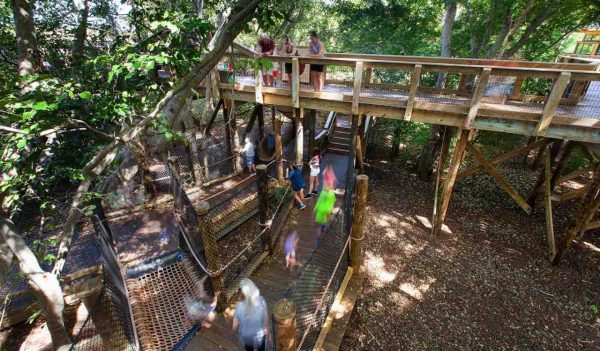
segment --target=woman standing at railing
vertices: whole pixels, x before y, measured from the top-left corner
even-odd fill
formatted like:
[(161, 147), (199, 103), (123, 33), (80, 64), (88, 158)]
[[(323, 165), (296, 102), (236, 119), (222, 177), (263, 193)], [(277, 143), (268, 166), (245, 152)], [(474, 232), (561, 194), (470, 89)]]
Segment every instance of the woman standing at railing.
[[(325, 81), (324, 65), (312, 64), (310, 66), (311, 78), (314, 90), (315, 91), (322, 91)], [(310, 36), (309, 51), (309, 56), (315, 58), (322, 58), (324, 55), (324, 46), (317, 33), (318, 32), (313, 31)]]
[[(270, 36), (262, 35), (258, 41), (258, 45), (262, 56), (272, 56), (275, 48), (275, 42)], [(261, 65), (261, 68), (263, 77), (263, 81), (266, 86), (272, 87), (274, 82), (272, 62), (267, 63), (263, 62)]]

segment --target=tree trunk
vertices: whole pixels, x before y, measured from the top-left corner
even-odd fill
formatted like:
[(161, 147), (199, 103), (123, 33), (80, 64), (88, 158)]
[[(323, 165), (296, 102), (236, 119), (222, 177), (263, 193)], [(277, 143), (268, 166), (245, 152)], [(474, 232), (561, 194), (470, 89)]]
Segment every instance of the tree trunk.
[(72, 64), (77, 67), (83, 63), (84, 54), (83, 53), (84, 49), (84, 45), (87, 35), (88, 22), (89, 10), (89, 0), (83, 0), (82, 8), (78, 9), (79, 15), (79, 23), (77, 28), (75, 34), (72, 50)]
[(61, 351), (70, 349), (71, 341), (66, 331), (62, 315), (64, 304), (63, 294), (57, 277), (50, 273), (43, 271), (39, 264), (35, 255), (17, 232), (13, 222), (10, 220), (0, 216), (0, 235), (4, 242), (7, 244), (18, 259), (21, 271), (28, 279), (29, 284), (33, 290), (38, 300), (45, 317), (48, 330), (51, 336), (54, 349)]
[[(418, 177), (422, 180), (430, 180), (433, 173), (433, 166), (441, 147), (442, 143), (441, 135), (444, 133), (445, 127), (440, 125), (432, 125), (429, 134), (429, 141), (423, 148), (417, 160), (416, 171)], [(456, 16), (457, 8), (457, 4), (455, 0), (447, 0), (446, 5), (446, 10), (442, 35), (441, 56), (444, 57), (451, 57), (451, 37), (453, 24)], [(438, 87), (442, 88), (445, 80), (445, 74), (438, 74)]]
[(37, 42), (35, 32), (33, 16), (33, 0), (11, 0), (11, 6), (13, 13), (15, 24), (15, 34), (17, 41), (17, 46), (19, 58), (18, 62), (19, 76), (25, 76), (34, 72), (40, 68), (40, 56), (37, 47)]
[(203, 13), (204, 1), (202, 0), (193, 0), (192, 3), (194, 10), (195, 13), (198, 18), (202, 18), (203, 17)]
[(249, 16), (253, 14), (261, 0), (240, 0), (236, 5), (224, 24), (217, 31), (214, 38), (216, 45), (204, 58), (177, 86), (167, 93), (163, 99), (157, 103), (153, 111), (146, 116), (135, 126), (125, 130), (112, 142), (95, 155), (82, 170), (83, 180), (73, 198), (63, 230), (61, 234), (57, 260), (53, 269), (53, 273), (59, 275), (65, 263), (75, 226), (79, 218), (80, 211), (79, 207), (83, 204), (85, 195), (94, 179), (101, 174), (116, 154), (118, 147), (127, 144), (149, 125), (158, 116), (162, 113), (164, 109), (176, 99), (181, 98), (179, 94), (185, 91), (189, 91), (203, 80), (218, 62), (235, 38), (243, 28)]

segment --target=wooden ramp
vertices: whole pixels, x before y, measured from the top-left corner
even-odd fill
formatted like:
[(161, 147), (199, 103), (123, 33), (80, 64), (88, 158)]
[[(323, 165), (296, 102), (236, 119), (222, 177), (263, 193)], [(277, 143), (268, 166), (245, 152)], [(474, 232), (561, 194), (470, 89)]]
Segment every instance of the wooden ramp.
[[(285, 296), (300, 270), (298, 267), (294, 271), (286, 270), (282, 244), (286, 236), (294, 230), (298, 232), (299, 240), (296, 254), (298, 263), (303, 264), (309, 258), (316, 246), (317, 236), (317, 227), (314, 221), (313, 209), (318, 197), (314, 196), (304, 201), (307, 207), (303, 210), (294, 209), (287, 222), (282, 229), (280, 242), (274, 254), (263, 262), (250, 278), (256, 283), (267, 303), (270, 315), (272, 313), (274, 304)], [(219, 315), (214, 321), (204, 326), (186, 348), (186, 350), (237, 350), (241, 349), (237, 336), (231, 332), (233, 310), (229, 308), (223, 315)], [(339, 211), (343, 198), (345, 185), (348, 156), (342, 155), (329, 154), (323, 157), (322, 170), (329, 165), (333, 166), (338, 180), (336, 192), (337, 196), (336, 205), (334, 211)], [(308, 185), (308, 174), (305, 177)], [(343, 119), (340, 123), (344, 123)]]

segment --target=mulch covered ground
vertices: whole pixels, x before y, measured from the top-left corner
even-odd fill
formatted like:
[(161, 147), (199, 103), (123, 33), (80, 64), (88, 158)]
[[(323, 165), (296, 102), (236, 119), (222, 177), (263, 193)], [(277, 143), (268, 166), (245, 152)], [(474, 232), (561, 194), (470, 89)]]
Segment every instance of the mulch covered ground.
[[(419, 181), (415, 176), (384, 161), (373, 161), (367, 173), (370, 177), (368, 211), (365, 227), (369, 229), (364, 243), (367, 274), (363, 292), (354, 310), (341, 350), (470, 350), (474, 349), (559, 350), (599, 350), (600, 343), (600, 231), (587, 232), (585, 245), (570, 248), (559, 267), (551, 267), (545, 258), (546, 251), (544, 212), (539, 205), (532, 217), (528, 216), (484, 174), (457, 185), (446, 221), (448, 231), (434, 239), (422, 223), (431, 218), (433, 205), (433, 183)], [(556, 237), (561, 237), (574, 202), (556, 208)], [(506, 170), (509, 179), (521, 178), (531, 186), (531, 174), (520, 170), (520, 166), (510, 165)]]

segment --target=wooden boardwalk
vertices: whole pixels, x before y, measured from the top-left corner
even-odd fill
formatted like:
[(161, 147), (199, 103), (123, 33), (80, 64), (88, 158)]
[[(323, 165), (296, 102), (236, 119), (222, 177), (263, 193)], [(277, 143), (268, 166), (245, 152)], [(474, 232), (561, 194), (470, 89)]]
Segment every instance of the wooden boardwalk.
[[(304, 201), (307, 206), (304, 210), (294, 209), (281, 233), (279, 243), (274, 254), (262, 263), (250, 278), (256, 283), (267, 303), (270, 315), (272, 313), (274, 304), (285, 296), (299, 272), (300, 268), (293, 270), (286, 270), (282, 244), (288, 234), (295, 230), (298, 234), (299, 241), (296, 253), (298, 264), (303, 265), (316, 247), (317, 227), (314, 221), (313, 209), (318, 197), (313, 197)], [(232, 319), (234, 306), (230, 306), (223, 315), (219, 315), (214, 321), (206, 323), (196, 337), (191, 341), (186, 350), (241, 350), (237, 336), (231, 332)], [(322, 170), (328, 165), (333, 166), (338, 180), (336, 193), (337, 197), (335, 211), (339, 211), (343, 198), (348, 160), (347, 156), (341, 155), (329, 154), (323, 157)]]

